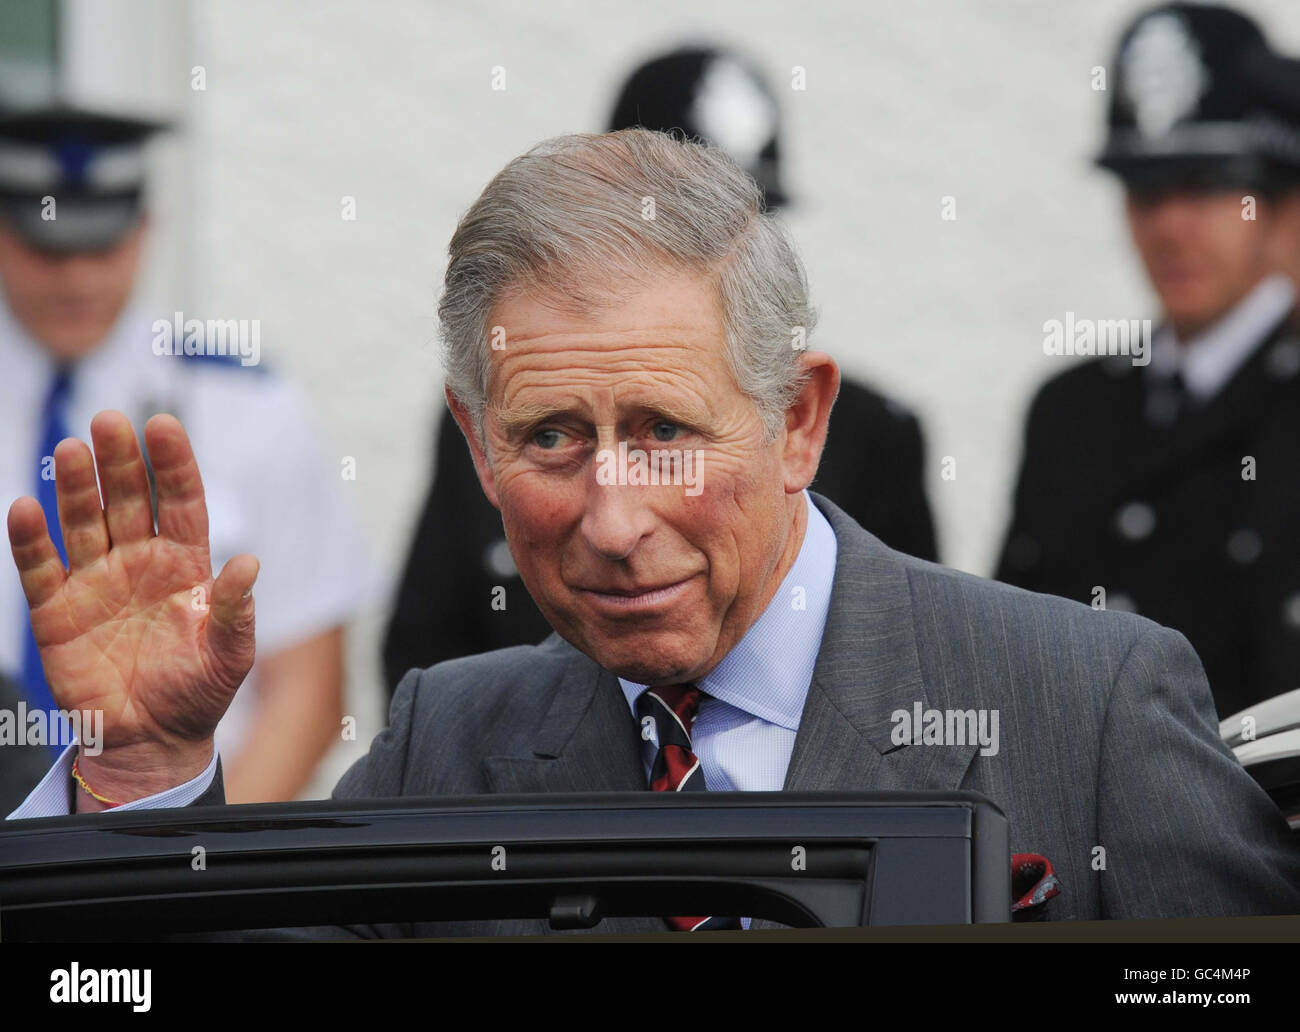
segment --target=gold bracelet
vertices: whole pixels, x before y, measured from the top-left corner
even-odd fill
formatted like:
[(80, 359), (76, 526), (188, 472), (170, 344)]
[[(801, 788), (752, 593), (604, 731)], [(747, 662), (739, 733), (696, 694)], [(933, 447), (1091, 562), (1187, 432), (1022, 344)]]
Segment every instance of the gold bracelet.
[(109, 799), (95, 792), (89, 785), (81, 774), (78, 768), (78, 761), (79, 757), (75, 757), (72, 766), (72, 775), (76, 782), (94, 799), (110, 806), (121, 806), (121, 802)]

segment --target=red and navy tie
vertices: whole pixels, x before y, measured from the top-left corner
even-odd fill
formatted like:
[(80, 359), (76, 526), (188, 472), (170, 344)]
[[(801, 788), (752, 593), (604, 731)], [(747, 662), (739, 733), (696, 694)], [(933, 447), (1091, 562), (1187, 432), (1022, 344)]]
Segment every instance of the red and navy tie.
[[(703, 772), (692, 748), (690, 736), (702, 694), (693, 683), (646, 689), (637, 699), (636, 710), (643, 740), (657, 739), (658, 748), (651, 771), (649, 787), (655, 791), (706, 791)], [(682, 931), (736, 929), (742, 928), (738, 919), (731, 917), (668, 917), (664, 919), (672, 929)]]

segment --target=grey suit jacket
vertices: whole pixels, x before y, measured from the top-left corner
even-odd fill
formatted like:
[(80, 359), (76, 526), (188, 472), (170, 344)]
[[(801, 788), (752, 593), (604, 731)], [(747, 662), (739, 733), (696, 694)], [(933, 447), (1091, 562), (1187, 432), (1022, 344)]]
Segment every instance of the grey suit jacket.
[[(1281, 814), (1220, 740), (1211, 694), (1198, 658), (1183, 636), (1135, 615), (1094, 610), (1080, 603), (1014, 588), (893, 552), (823, 497), (812, 495), (837, 536), (838, 554), (828, 620), (783, 788), (798, 791), (975, 790), (995, 801), (1009, 818), (1012, 852), (1044, 853), (1056, 868), (1062, 888), (1046, 909), (1052, 919), (1143, 918), (1300, 913), (1300, 838), (1293, 838)], [(645, 790), (637, 726), (615, 676), (554, 635), (544, 643), (453, 660), (403, 677), (391, 706), (390, 725), (339, 782), (334, 798)], [(892, 713), (922, 708), (998, 710), (1000, 741), (996, 755), (979, 755), (979, 745), (894, 744)], [(531, 934), (547, 932), (546, 922), (491, 921), (355, 928), (335, 933), (367, 935)], [(597, 932), (663, 931), (658, 919), (608, 919)]]

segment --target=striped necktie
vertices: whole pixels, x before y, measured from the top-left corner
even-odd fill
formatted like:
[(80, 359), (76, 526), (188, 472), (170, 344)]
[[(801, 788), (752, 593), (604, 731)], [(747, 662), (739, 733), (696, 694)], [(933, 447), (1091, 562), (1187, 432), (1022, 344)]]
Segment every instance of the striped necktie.
[[(53, 451), (58, 442), (69, 435), (67, 427), (67, 409), (71, 386), (71, 370), (62, 366), (56, 369), (43, 409), (41, 430), (35, 467), (36, 480), (34, 492), (43, 509), (50, 537), (61, 559), (66, 563), (66, 554), (58, 516)], [(58, 708), (46, 681), (26, 606), (23, 615), (25, 637), (22, 673), (23, 693), (31, 709), (51, 712), (47, 743), (55, 756), (63, 749), (57, 742), (69, 740), (56, 730), (64, 722), (52, 714)]]
[[(657, 740), (658, 748), (651, 771), (649, 788), (654, 791), (707, 791), (699, 761), (693, 751), (690, 735), (703, 692), (693, 683), (646, 689), (638, 698), (635, 706), (643, 740)], [(680, 931), (738, 929), (742, 926), (735, 917), (668, 917), (664, 919), (672, 929)]]

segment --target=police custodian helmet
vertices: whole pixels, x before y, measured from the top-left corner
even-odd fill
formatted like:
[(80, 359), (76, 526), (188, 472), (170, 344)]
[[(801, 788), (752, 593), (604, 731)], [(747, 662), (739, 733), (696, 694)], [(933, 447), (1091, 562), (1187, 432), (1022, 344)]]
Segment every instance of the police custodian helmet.
[(744, 60), (717, 47), (702, 45), (682, 47), (644, 62), (631, 73), (620, 90), (609, 121), (609, 132), (638, 126), (664, 132), (679, 131), (688, 138), (704, 140), (723, 149), (755, 179), (763, 192), (765, 204), (770, 210), (789, 202), (780, 180), (778, 144), (779, 114), (775, 95), (759, 74)]
[(48, 252), (91, 251), (110, 247), (123, 238), (139, 221), (146, 176), (145, 140), (165, 125), (152, 121), (60, 105), (0, 113), (0, 217), (30, 246)]
[(1205, 189), (1248, 187), (1267, 193), (1282, 188), (1284, 173), (1260, 146), (1261, 132), (1256, 98), (1242, 81), (1242, 71), (1254, 58), (1271, 53), (1261, 28), (1245, 15), (1223, 6), (1171, 2), (1143, 12), (1123, 32), (1112, 66), (1107, 140), (1096, 163), (1114, 172), (1135, 192), (1180, 188)]

